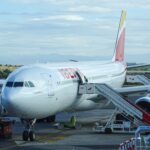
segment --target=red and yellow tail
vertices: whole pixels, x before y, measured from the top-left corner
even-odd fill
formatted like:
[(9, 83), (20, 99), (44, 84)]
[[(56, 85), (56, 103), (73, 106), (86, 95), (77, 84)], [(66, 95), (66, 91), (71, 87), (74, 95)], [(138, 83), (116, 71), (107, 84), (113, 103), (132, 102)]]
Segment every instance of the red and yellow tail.
[(125, 39), (125, 32), (126, 18), (126, 12), (124, 11), (122, 11), (120, 22), (119, 27), (118, 33), (116, 41), (115, 50), (114, 55), (112, 61), (116, 61), (123, 62), (124, 60), (124, 53)]

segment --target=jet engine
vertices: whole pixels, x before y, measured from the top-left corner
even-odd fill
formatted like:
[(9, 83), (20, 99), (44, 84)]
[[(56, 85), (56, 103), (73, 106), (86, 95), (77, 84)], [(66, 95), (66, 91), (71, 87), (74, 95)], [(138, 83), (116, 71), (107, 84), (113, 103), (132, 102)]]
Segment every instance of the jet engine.
[(150, 97), (148, 96), (140, 98), (139, 99), (135, 101), (137, 102), (135, 102), (137, 106), (138, 106), (148, 113), (150, 114)]

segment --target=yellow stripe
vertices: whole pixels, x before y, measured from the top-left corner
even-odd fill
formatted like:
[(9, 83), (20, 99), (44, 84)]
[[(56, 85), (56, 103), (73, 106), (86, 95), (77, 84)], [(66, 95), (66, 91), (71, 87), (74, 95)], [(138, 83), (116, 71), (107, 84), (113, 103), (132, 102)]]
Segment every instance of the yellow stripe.
[(119, 29), (120, 31), (123, 26), (126, 19), (126, 11), (123, 10), (122, 13), (120, 22)]

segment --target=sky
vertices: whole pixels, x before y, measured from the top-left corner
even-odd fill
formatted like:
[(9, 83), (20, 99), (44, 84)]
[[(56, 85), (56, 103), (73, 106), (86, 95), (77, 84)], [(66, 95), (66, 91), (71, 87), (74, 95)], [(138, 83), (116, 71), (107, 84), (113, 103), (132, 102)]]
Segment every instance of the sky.
[(69, 59), (84, 60), (90, 60), (111, 59), (114, 50), (121, 10), (123, 9), (127, 11), (126, 34), (125, 56), (128, 62), (141, 62), (150, 63), (150, 0), (123, 0), (76, 0), (7, 0), (1, 1), (0, 8), (0, 64), (29, 64), (39, 62), (44, 63), (54, 61), (69, 61)]

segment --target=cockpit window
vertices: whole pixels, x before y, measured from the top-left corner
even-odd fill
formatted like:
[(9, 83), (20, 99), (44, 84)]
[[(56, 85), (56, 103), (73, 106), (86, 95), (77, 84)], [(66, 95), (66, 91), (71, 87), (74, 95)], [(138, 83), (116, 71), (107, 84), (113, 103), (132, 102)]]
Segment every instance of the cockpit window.
[(23, 87), (24, 83), (22, 82), (14, 82), (14, 86), (12, 87)]
[(28, 81), (29, 86), (31, 87), (35, 87), (33, 83), (30, 81)]
[(26, 87), (30, 87), (27, 81), (25, 81), (24, 86)]
[(13, 82), (7, 82), (6, 85), (6, 87), (12, 87), (13, 86)]
[(10, 82), (10, 81), (6, 83), (6, 87), (35, 87), (35, 86), (31, 81), (19, 82)]

